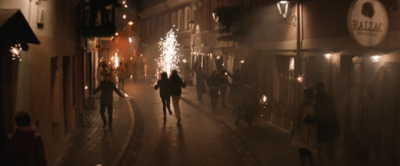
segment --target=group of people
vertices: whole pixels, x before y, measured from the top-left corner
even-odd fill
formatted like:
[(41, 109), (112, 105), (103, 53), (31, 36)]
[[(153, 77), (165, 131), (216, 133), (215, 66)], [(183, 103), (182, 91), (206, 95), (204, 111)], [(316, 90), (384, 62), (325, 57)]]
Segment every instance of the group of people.
[(291, 135), (292, 145), (298, 147), (301, 165), (305, 166), (307, 162), (311, 166), (315, 165), (314, 159), (312, 153), (314, 151), (318, 151), (318, 160), (321, 165), (325, 165), (330, 163), (334, 156), (335, 142), (334, 142), (340, 133), (340, 129), (335, 111), (334, 103), (332, 98), (325, 90), (323, 83), (316, 83), (315, 90), (312, 88), (304, 89), (304, 100), (297, 112), (296, 118), (294, 122)]
[(226, 95), (227, 89), (230, 85), (228, 81), (228, 74), (229, 73), (224, 70), (223, 70), (219, 73), (216, 72), (218, 71), (213, 71), (210, 77), (207, 78), (204, 73), (200, 70), (196, 70), (196, 81), (197, 97), (199, 102), (202, 102), (202, 97), (203, 95), (206, 91), (205, 85), (207, 84), (209, 88), (209, 92), (211, 100), (211, 108), (214, 113), (217, 109), (218, 97), (220, 93), (221, 95), (221, 103), (223, 108), (227, 107), (225, 103), (226, 99)]
[(104, 80), (104, 75), (107, 73), (111, 74), (111, 81), (117, 83), (118, 89), (123, 90), (125, 84), (125, 80), (129, 77), (134, 80), (136, 80), (144, 78), (144, 68), (145, 64), (142, 59), (141, 61), (140, 59), (139, 63), (133, 62), (132, 65), (128, 65), (130, 64), (128, 63), (119, 62), (119, 65), (116, 67), (111, 66), (104, 62), (102, 63), (100, 62), (98, 67), (97, 70), (97, 79), (99, 83), (103, 80)]
[[(209, 94), (211, 101), (211, 109), (214, 114), (217, 110), (218, 100), (219, 95), (221, 98), (221, 102), (222, 108), (226, 108), (226, 100), (227, 90), (229, 86), (230, 89), (229, 97), (231, 101), (236, 117), (235, 124), (238, 125), (244, 111), (244, 118), (247, 123), (251, 124), (257, 105), (257, 100), (256, 93), (255, 84), (249, 80), (243, 80), (241, 74), (240, 69), (236, 69), (233, 75), (225, 70), (221, 70), (220, 72), (214, 71), (212, 73), (207, 79), (201, 70), (196, 70), (196, 84), (198, 99), (199, 102), (202, 102), (202, 96), (205, 91), (205, 82), (207, 83), (209, 90)], [(232, 83), (228, 82), (228, 77), (232, 78)]]
[(160, 81), (159, 79), (154, 87), (155, 90), (159, 89), (160, 96), (163, 106), (164, 121), (166, 121), (167, 116), (166, 115), (166, 110), (168, 109), (169, 114), (172, 115), (172, 112), (170, 108), (170, 99), (172, 95), (172, 98), (174, 110), (177, 120), (178, 125), (179, 125), (182, 118), (181, 117), (179, 103), (181, 96), (182, 92), (182, 88), (186, 88), (186, 83), (181, 79), (176, 70), (172, 70), (170, 77), (168, 79), (168, 75), (165, 71), (160, 74)]

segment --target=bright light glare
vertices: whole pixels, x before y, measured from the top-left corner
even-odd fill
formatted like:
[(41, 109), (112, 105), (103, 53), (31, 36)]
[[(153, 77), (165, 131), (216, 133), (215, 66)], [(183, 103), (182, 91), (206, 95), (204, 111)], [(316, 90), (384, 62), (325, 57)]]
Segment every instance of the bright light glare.
[(119, 62), (118, 54), (119, 53), (115, 52), (114, 65), (114, 66), (116, 69), (119, 65), (118, 61)]
[(267, 105), (268, 99), (268, 98), (265, 94), (261, 96), (260, 100), (260, 104)]
[(377, 55), (373, 55), (375, 56), (371, 56), (371, 61), (375, 63), (380, 62), (381, 56)]
[(11, 52), (12, 60), (17, 60), (22, 61), (21, 56), (20, 58), (20, 54), (22, 50), (21, 44), (16, 44), (13, 46), (11, 46), (9, 51)]
[(134, 24), (133, 21), (129, 21), (128, 24), (129, 25), (133, 25)]
[(327, 53), (324, 55), (326, 59), (330, 60), (332, 58), (332, 54), (328, 53)]
[(298, 76), (297, 79), (298, 82), (302, 83), (304, 79), (302, 76)]
[(128, 8), (128, 5), (126, 4), (123, 6), (126, 8)]
[(83, 88), (86, 90), (88, 90), (88, 86), (87, 85)]
[(246, 61), (243, 60), (241, 60), (240, 63), (242, 64)]
[(125, 14), (121, 17), (124, 19), (126, 19), (126, 14)]
[(129, 37), (129, 43), (132, 43), (132, 39), (133, 38)]
[(291, 71), (295, 70), (295, 61), (294, 57), (291, 57), (289, 60), (289, 71)]
[(115, 36), (118, 36), (120, 34), (117, 32), (116, 31)]

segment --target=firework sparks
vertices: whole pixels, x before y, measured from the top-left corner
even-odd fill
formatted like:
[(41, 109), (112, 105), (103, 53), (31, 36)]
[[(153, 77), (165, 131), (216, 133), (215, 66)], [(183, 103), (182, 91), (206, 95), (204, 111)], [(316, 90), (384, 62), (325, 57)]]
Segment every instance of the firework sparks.
[(115, 52), (114, 65), (114, 66), (116, 69), (119, 65), (118, 60), (119, 62), (118, 54), (119, 53)]
[[(172, 29), (166, 34), (165, 39), (161, 38), (159, 42), (159, 48), (161, 52), (160, 57), (156, 59), (158, 66), (158, 71), (159, 73), (164, 72), (168, 72), (166, 73), (170, 76), (171, 70), (179, 70), (178, 65), (181, 56), (178, 52), (179, 50), (178, 48), (179, 44), (176, 39), (176, 35)], [(158, 77), (159, 74), (157, 74), (157, 79)]]
[(11, 52), (12, 56), (12, 60), (15, 60), (22, 61), (21, 56), (20, 58), (20, 53), (22, 50), (21, 44), (17, 44), (13, 46), (11, 46), (9, 51)]

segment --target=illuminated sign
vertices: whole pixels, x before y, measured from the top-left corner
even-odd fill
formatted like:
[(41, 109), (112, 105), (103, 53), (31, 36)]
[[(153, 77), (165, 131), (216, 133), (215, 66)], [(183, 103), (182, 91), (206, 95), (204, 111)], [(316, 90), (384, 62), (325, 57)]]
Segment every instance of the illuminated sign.
[(384, 6), (377, 0), (357, 0), (353, 2), (348, 11), (347, 24), (350, 35), (356, 42), (365, 47), (373, 47), (377, 46), (382, 43), (382, 42), (386, 36), (388, 29), (388, 18), (386, 10)]

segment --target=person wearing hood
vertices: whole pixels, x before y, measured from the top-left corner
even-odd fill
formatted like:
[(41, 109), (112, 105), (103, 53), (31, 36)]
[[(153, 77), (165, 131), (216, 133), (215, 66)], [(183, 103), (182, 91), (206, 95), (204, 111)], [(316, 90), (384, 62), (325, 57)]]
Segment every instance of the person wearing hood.
[(5, 157), (5, 165), (20, 166), (46, 166), (46, 160), (44, 150), (44, 146), (42, 138), (38, 132), (37, 128), (31, 125), (31, 118), (29, 114), (24, 112), (18, 112), (15, 116), (15, 121), (17, 125), (15, 132), (9, 135), (7, 139), (7, 143)]

